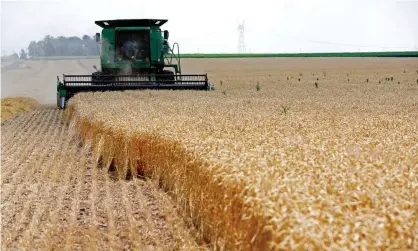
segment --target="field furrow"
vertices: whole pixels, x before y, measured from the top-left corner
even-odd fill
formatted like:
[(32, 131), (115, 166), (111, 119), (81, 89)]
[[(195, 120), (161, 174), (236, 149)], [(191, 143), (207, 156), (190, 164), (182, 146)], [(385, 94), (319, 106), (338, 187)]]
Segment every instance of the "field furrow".
[[(106, 199), (106, 189), (107, 191), (106, 182), (106, 177), (107, 173), (102, 170), (96, 168), (92, 168), (96, 170), (92, 173), (96, 175), (96, 181), (97, 191), (95, 191), (96, 196), (94, 196), (94, 216), (95, 220), (93, 220), (96, 228), (100, 230), (95, 232), (96, 238), (103, 240), (103, 239), (108, 240), (104, 243), (97, 242), (101, 250), (105, 249), (110, 246), (110, 242), (113, 237), (111, 236), (114, 234), (113, 229), (113, 224), (111, 229), (109, 220), (112, 216), (111, 208), (112, 210), (112, 204), (108, 204)], [(137, 240), (141, 238), (141, 236), (137, 236), (136, 239)]]
[[(133, 239), (129, 237), (136, 234), (135, 233), (135, 227), (136, 223), (135, 218), (131, 218), (127, 217), (128, 225), (128, 229), (126, 229), (127, 233), (126, 234), (127, 239), (129, 240), (127, 244), (128, 246), (129, 244), (129, 249), (137, 248), (143, 249), (143, 247), (132, 241)], [(125, 214), (128, 215), (133, 215), (132, 207), (130, 199), (127, 197), (121, 196), (122, 200), (122, 201), (119, 202), (123, 204)], [(121, 189), (121, 190), (117, 193), (119, 196), (123, 194), (128, 194), (128, 188), (129, 184), (126, 184), (128, 183), (122, 181), (119, 185)]]
[[(90, 206), (91, 221), (90, 224), (95, 227), (90, 228), (89, 236), (90, 236), (92, 241), (91, 244), (90, 248), (93, 250), (97, 250), (100, 244), (97, 240), (102, 238), (98, 236), (100, 232), (94, 230), (98, 227), (101, 227), (100, 223), (98, 223), (97, 210), (97, 206), (99, 198), (98, 197), (98, 192), (99, 188), (97, 182), (98, 176), (98, 172), (97, 168), (91, 168), (89, 173), (87, 174), (91, 176), (90, 191), (91, 191), (85, 199), (89, 202), (88, 203)], [(89, 148), (85, 148), (86, 150)]]
[(118, 238), (115, 233), (116, 226), (117, 222), (115, 222), (115, 218), (113, 209), (111, 208), (115, 208), (115, 203), (112, 199), (112, 195), (113, 191), (112, 186), (112, 182), (108, 176), (104, 176), (105, 182), (105, 191), (103, 199), (104, 201), (104, 206), (106, 210), (107, 217), (108, 223), (108, 230), (107, 228), (110, 237), (109, 238), (109, 247), (114, 248), (118, 247), (117, 246), (117, 240)]

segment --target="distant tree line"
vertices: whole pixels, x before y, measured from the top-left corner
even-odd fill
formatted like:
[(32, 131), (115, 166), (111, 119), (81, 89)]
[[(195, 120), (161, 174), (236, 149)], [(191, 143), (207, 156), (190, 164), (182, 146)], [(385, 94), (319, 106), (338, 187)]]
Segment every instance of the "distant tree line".
[(37, 41), (31, 41), (26, 51), (22, 49), (20, 53), (20, 58), (34, 57), (61, 56), (98, 56), (99, 52), (94, 36), (84, 35), (81, 37), (73, 36), (69, 37), (61, 36), (55, 37), (48, 35), (41, 40)]

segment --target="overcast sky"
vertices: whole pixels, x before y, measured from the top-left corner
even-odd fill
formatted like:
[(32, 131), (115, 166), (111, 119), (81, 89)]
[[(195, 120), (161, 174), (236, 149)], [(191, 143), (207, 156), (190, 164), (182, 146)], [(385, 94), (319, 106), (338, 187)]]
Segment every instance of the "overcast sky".
[(245, 40), (248, 52), (300, 52), (418, 50), (418, 0), (407, 1), (385, 0), (262, 0), (253, 1), (233, 0), (190, 1), (182, 0), (171, 1), (165, 0), (131, 0), (1, 0), (1, 44), (2, 52), (11, 53), (14, 49), (17, 53), (22, 48), (26, 48), (31, 40), (39, 40), (48, 34), (55, 36), (80, 36), (84, 34), (93, 35), (101, 29), (93, 23), (97, 20), (133, 18), (158, 18), (170, 20), (162, 27), (169, 30), (171, 43), (178, 41), (181, 52), (193, 53), (226, 52), (235, 53), (238, 49), (238, 21), (245, 20)]

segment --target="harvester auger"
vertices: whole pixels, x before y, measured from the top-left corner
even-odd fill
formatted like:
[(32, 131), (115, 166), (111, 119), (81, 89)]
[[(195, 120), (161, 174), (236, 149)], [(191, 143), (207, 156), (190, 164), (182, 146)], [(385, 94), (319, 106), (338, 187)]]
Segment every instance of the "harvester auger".
[[(96, 41), (100, 46), (100, 56), (101, 72), (95, 66), (93, 67), (97, 70), (90, 75), (63, 75), (62, 82), (57, 76), (57, 106), (62, 109), (65, 109), (67, 101), (78, 92), (112, 91), (135, 90), (147, 89), (184, 90), (214, 90), (213, 85), (209, 84), (207, 74), (181, 74), (181, 70), (179, 46), (176, 42), (171, 48), (168, 42), (169, 34), (168, 30), (163, 31), (159, 28), (169, 20), (162, 19), (118, 19), (112, 20), (95, 21), (95, 24), (103, 28), (101, 34), (96, 32)], [(165, 69), (172, 67), (174, 71)], [(173, 63), (173, 58), (177, 61)]]

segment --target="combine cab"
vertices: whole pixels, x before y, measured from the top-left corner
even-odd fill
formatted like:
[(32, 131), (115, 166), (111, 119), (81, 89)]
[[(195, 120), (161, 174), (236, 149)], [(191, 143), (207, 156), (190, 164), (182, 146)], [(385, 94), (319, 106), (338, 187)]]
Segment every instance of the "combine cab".
[(136, 90), (146, 89), (171, 90), (212, 90), (213, 86), (208, 81), (207, 74), (181, 74), (181, 69), (179, 47), (175, 42), (171, 48), (168, 42), (169, 34), (167, 30), (162, 31), (160, 28), (168, 20), (158, 19), (124, 19), (120, 20), (112, 20), (98, 21), (94, 22), (103, 29), (101, 33), (96, 33), (96, 41), (100, 46), (100, 54), (101, 72), (94, 66), (96, 71), (89, 75), (63, 75), (62, 81), (57, 76), (57, 106), (64, 110), (68, 100), (77, 93), (82, 92), (111, 91)]

